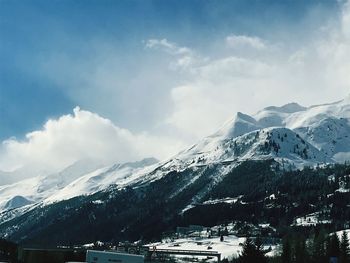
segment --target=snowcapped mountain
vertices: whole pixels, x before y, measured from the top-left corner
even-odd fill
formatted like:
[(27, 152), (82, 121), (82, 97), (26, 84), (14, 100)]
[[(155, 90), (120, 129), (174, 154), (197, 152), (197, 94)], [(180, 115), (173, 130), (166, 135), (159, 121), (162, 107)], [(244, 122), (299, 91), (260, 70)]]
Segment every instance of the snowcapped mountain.
[(187, 178), (171, 196), (174, 196), (183, 189), (194, 183), (202, 177), (210, 167), (216, 167), (207, 178), (210, 183), (191, 202), (196, 202), (199, 196), (204, 196), (210, 188), (224, 178), (229, 171), (243, 162), (250, 160), (274, 160), (281, 164), (285, 169), (301, 168), (306, 165), (311, 166), (350, 159), (350, 97), (335, 103), (305, 107), (292, 103), (280, 107), (270, 106), (251, 116), (238, 112), (234, 118), (226, 123), (215, 133), (201, 140), (196, 144), (167, 160), (160, 162), (151, 158), (137, 162), (104, 166), (90, 160), (80, 161), (65, 169), (60, 173), (30, 178), (14, 183), (0, 186), (0, 202), (1, 222), (8, 220), (38, 206), (43, 206), (69, 199), (74, 197), (90, 195), (107, 189), (112, 186), (119, 190), (128, 186), (135, 187), (157, 181), (174, 172), (190, 171), (194, 178)]
[(59, 173), (26, 179), (18, 182), (0, 186), (0, 211), (12, 209), (40, 202), (51, 203), (81, 195), (86, 195), (105, 189), (112, 184), (120, 187), (157, 180), (169, 172), (175, 170), (183, 170), (189, 167), (203, 166), (212, 164), (241, 162), (245, 160), (274, 159), (289, 166), (301, 167), (305, 165), (314, 165), (318, 163), (329, 163), (346, 158), (350, 150), (350, 97), (339, 102), (306, 108), (294, 103), (288, 104), (280, 107), (270, 106), (251, 116), (238, 112), (234, 118), (226, 123), (216, 133), (203, 139), (193, 146), (170, 159), (155, 165), (156, 161), (152, 159), (147, 159), (137, 163), (120, 164), (104, 167), (90, 160), (84, 160), (76, 163)]
[(233, 119), (224, 124), (219, 131), (203, 139), (190, 148), (180, 153), (169, 161), (167, 166), (177, 167), (175, 164), (185, 167), (189, 165), (199, 165), (231, 161), (241, 161), (251, 159), (262, 159), (273, 158), (277, 160), (282, 160), (302, 166), (307, 165), (314, 165), (318, 163), (330, 163), (340, 160), (339, 155), (349, 153), (350, 149), (350, 97), (335, 103), (305, 107), (292, 103), (280, 107), (270, 106), (251, 116), (239, 112)]
[(311, 124), (310, 126), (297, 128), (294, 130), (298, 133), (328, 156), (333, 157), (337, 161), (342, 161), (341, 156), (350, 152), (350, 124), (348, 119), (343, 118), (339, 118), (329, 117), (330, 118), (325, 118)]
[[(66, 168), (61, 172), (57, 174), (53, 174), (46, 176), (39, 176), (32, 178), (23, 180), (16, 183), (0, 187), (0, 212), (14, 209), (29, 205), (35, 205), (39, 203), (46, 204), (71, 198), (77, 196), (91, 194), (104, 189), (113, 184), (125, 184), (130, 180), (141, 173), (144, 168), (158, 162), (153, 158), (149, 158), (138, 162), (118, 164), (101, 168), (100, 164), (95, 163), (90, 160), (82, 160), (77, 162)], [(146, 169), (143, 173), (147, 173)]]
[[(254, 117), (257, 122), (264, 127), (273, 125), (275, 126), (286, 127), (294, 131), (303, 137), (307, 141), (330, 157), (337, 161), (345, 161), (339, 157), (346, 155), (346, 153), (350, 152), (350, 145), (349, 136), (350, 126), (349, 122), (350, 116), (350, 96), (343, 100), (333, 103), (313, 106), (306, 108), (293, 104), (293, 110), (288, 114), (280, 108), (284, 108), (288, 105), (278, 108), (268, 108), (258, 113)], [(267, 120), (275, 120), (275, 122), (270, 122)], [(290, 108), (292, 104), (288, 104)]]
[(89, 160), (81, 160), (71, 165), (58, 173), (47, 175), (42, 175), (20, 181), (12, 184), (0, 186), (0, 211), (21, 207), (30, 204), (37, 203), (63, 188), (71, 182), (87, 173), (95, 170), (101, 166), (101, 165)]
[[(89, 161), (76, 163), (59, 173), (47, 176), (39, 176), (8, 185), (0, 186), (0, 226), (6, 234), (16, 235), (17, 223), (28, 227), (29, 232), (34, 227), (27, 225), (27, 216), (49, 217), (55, 214), (54, 209), (68, 202), (72, 210), (68, 213), (75, 214), (79, 207), (72, 198), (76, 197), (92, 209), (108, 201), (112, 196), (120, 196), (125, 204), (131, 198), (125, 189), (132, 189), (135, 199), (143, 203), (142, 195), (150, 195), (147, 205), (158, 198), (164, 198), (170, 202), (181, 212), (206, 200), (213, 190), (230, 176), (240, 176), (234, 172), (246, 163), (251, 175), (262, 167), (270, 171), (277, 164), (286, 170), (342, 161), (350, 159), (350, 97), (335, 103), (305, 107), (292, 103), (280, 107), (270, 106), (251, 116), (239, 112), (233, 119), (227, 122), (215, 133), (201, 140), (196, 144), (167, 160), (159, 162), (151, 158), (138, 162), (101, 166)], [(116, 210), (116, 216), (123, 210)], [(160, 188), (163, 196), (158, 196)], [(63, 212), (62, 221), (67, 216)], [(135, 211), (141, 207), (136, 206)], [(101, 215), (106, 212), (101, 210)]]
[(110, 166), (104, 167), (96, 170), (90, 173), (84, 175), (75, 180), (58, 191), (57, 191), (43, 200), (44, 203), (47, 204), (67, 199), (78, 196), (91, 194), (105, 189), (110, 186), (114, 185), (118, 187), (122, 187), (126, 185), (137, 178), (139, 178), (153, 170), (158, 160), (152, 158), (148, 158), (137, 162), (133, 162), (122, 164), (117, 164)]
[[(274, 159), (278, 161), (285, 162), (296, 165), (299, 167), (305, 165), (314, 165), (318, 163), (331, 163), (333, 160), (314, 146), (305, 140), (297, 133), (287, 128), (272, 127), (256, 130), (237, 137), (223, 136), (209, 136), (187, 150), (182, 152), (166, 164), (168, 168), (199, 166), (208, 165), (217, 163), (240, 162), (247, 160), (259, 160)], [(230, 134), (229, 130), (226, 134)]]
[(305, 107), (301, 106), (296, 103), (292, 103), (279, 107), (272, 106), (264, 109), (252, 116), (247, 115), (239, 112), (234, 119), (227, 123), (217, 133), (207, 138), (212, 138), (217, 141), (230, 138), (234, 138), (253, 131), (277, 127), (286, 128), (296, 133), (312, 146), (326, 155), (315, 161), (325, 162), (323, 160), (332, 161), (344, 161), (350, 151), (350, 96), (342, 100), (334, 103)]
[(285, 120), (290, 117), (290, 116), (304, 111), (308, 109), (296, 103), (290, 103), (280, 107), (272, 106), (266, 108), (260, 111), (252, 117), (256, 120), (259, 125), (263, 127), (285, 127)]
[(221, 129), (217, 132), (211, 136), (208, 137), (212, 138), (234, 138), (250, 132), (256, 130), (263, 128), (254, 118), (248, 115), (238, 112), (233, 120), (231, 120), (225, 123)]
[(287, 169), (300, 168), (339, 161), (350, 160), (350, 96), (343, 100), (334, 103), (305, 107), (295, 103), (290, 103), (280, 107), (272, 106), (266, 108), (251, 116), (239, 112), (233, 119), (227, 122), (215, 133), (201, 140), (196, 144), (165, 161), (161, 162), (153, 172), (135, 178), (130, 184), (157, 180), (171, 171), (182, 171), (190, 167), (200, 167), (218, 164), (235, 164), (249, 160), (261, 160), (274, 159)]

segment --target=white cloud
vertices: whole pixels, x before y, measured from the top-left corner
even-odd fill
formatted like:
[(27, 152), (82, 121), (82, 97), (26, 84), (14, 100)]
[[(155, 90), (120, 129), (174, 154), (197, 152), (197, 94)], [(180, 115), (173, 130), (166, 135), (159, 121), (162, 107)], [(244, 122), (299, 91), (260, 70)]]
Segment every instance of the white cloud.
[(226, 41), (227, 45), (232, 48), (243, 48), (247, 47), (259, 50), (265, 49), (266, 47), (266, 45), (262, 39), (258, 37), (254, 36), (253, 37), (242, 35), (229, 35), (231, 36), (227, 36)]
[(183, 47), (179, 46), (175, 43), (171, 42), (166, 39), (149, 39), (148, 41), (147, 39), (146, 46), (147, 48), (158, 49), (162, 50), (172, 55), (190, 55), (194, 52), (189, 48), (187, 47)]
[[(271, 105), (279, 105), (293, 101), (306, 105), (310, 105), (335, 101), (344, 97), (350, 92), (350, 45), (348, 28), (350, 28), (350, 1), (344, 5), (340, 26), (336, 23), (326, 28), (320, 28), (320, 32), (316, 32), (307, 42), (293, 48), (284, 43), (271, 43), (268, 47), (273, 47), (274, 53), (267, 47), (266, 42), (257, 37), (252, 37), (231, 35), (226, 38), (226, 45), (237, 48), (234, 52), (234, 56), (229, 53), (217, 58), (208, 60), (201, 65), (190, 69), (191, 77), (187, 79), (186, 84), (173, 88), (171, 94), (175, 109), (165, 121), (182, 132), (197, 139), (212, 134), (226, 120), (232, 118), (237, 111), (241, 111), (252, 114), (264, 107)], [(253, 48), (260, 51), (252, 56), (242, 51), (246, 47)]]
[(266, 87), (276, 86), (274, 82), (274, 76), (279, 70), (271, 66), (260, 61), (234, 57), (226, 57), (228, 58), (219, 59), (212, 61), (205, 65), (196, 69), (193, 79), (185, 85), (174, 88), (171, 93), (175, 107), (173, 112), (166, 121), (184, 133), (192, 136), (197, 139), (209, 135), (217, 130), (227, 119), (232, 117), (238, 111), (250, 111), (251, 108), (266, 105), (266, 98), (273, 96), (272, 91), (267, 90)]
[(75, 108), (73, 115), (64, 115), (58, 119), (54, 119), (47, 121), (42, 130), (35, 131), (27, 134), (25, 140), (21, 141), (14, 139), (10, 139), (3, 142), (0, 148), (0, 170), (12, 170), (23, 167), (35, 171), (42, 170), (54, 172), (82, 159), (86, 159), (99, 160), (104, 163), (119, 162), (126, 162), (152, 156), (158, 158), (163, 158), (168, 157), (182, 148), (181, 142), (175, 141), (168, 138), (162, 137), (151, 136), (145, 133), (135, 134), (125, 129), (116, 126), (110, 120), (103, 118), (96, 114)]
[(170, 63), (169, 68), (176, 71), (177, 70), (182, 71), (187, 70), (192, 70), (192, 68), (201, 64), (207, 60), (207, 59), (200, 56), (192, 49), (184, 46), (180, 46), (173, 42), (171, 42), (166, 39), (150, 39), (146, 41), (145, 47), (151, 49), (160, 50), (176, 58)]

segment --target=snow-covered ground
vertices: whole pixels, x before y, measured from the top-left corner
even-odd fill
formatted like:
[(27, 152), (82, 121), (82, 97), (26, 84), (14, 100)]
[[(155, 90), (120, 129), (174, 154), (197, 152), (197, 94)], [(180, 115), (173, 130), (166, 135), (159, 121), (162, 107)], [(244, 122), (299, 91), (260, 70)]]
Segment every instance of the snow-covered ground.
[[(170, 239), (166, 239), (161, 242), (157, 243), (148, 244), (147, 246), (152, 247), (156, 247), (156, 249), (183, 250), (206, 251), (212, 252), (214, 251), (221, 254), (221, 258), (227, 258), (238, 257), (242, 250), (242, 244), (245, 242), (246, 238), (242, 237), (237, 237), (233, 235), (229, 235), (224, 237), (224, 241), (221, 242), (219, 237), (207, 238), (181, 238), (172, 240)], [(271, 256), (277, 253), (277, 246), (271, 244), (272, 251), (266, 255)], [(269, 249), (270, 245), (266, 245), (263, 249)]]
[(350, 229), (343, 229), (345, 230), (337, 231), (336, 233), (340, 241), (343, 233), (344, 231), (346, 233), (349, 240), (350, 240)]
[(231, 198), (227, 197), (229, 198), (215, 199), (211, 199), (204, 202), (202, 203), (205, 204), (210, 204), (227, 203), (229, 204), (236, 203), (241, 196), (235, 198)]

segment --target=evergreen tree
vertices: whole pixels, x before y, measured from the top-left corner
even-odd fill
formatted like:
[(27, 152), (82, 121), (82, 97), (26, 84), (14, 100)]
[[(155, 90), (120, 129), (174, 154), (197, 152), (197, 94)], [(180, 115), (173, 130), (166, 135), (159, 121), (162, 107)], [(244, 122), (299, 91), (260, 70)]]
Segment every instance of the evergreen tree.
[(298, 263), (307, 263), (309, 262), (309, 258), (308, 253), (306, 247), (306, 241), (304, 237), (300, 237), (296, 239), (295, 244), (295, 249), (294, 247), (295, 255), (295, 262)]
[(340, 250), (339, 263), (349, 263), (350, 261), (350, 255), (349, 240), (346, 232), (344, 230), (341, 237), (340, 246)]
[(329, 237), (329, 242), (328, 253), (327, 253), (329, 258), (332, 257), (334, 257), (339, 258), (340, 252), (340, 242), (338, 236), (335, 234), (333, 234), (333, 235)]
[(257, 251), (261, 251), (262, 253), (263, 249), (263, 245), (262, 241), (260, 237), (257, 237), (255, 240), (254, 244), (257, 250)]
[(291, 263), (291, 244), (288, 237), (287, 236), (284, 240), (282, 247), (282, 252), (281, 259), (283, 263)]
[(328, 263), (328, 261), (326, 255), (326, 239), (324, 230), (319, 231), (321, 232), (315, 234), (312, 245), (311, 250), (311, 262), (316, 263)]
[(267, 257), (264, 254), (262, 250), (262, 244), (258, 238), (257, 242), (253, 242), (250, 238), (247, 238), (243, 245), (243, 250), (238, 260), (239, 263), (267, 263), (268, 261)]
[(239, 261), (240, 263), (244, 263), (253, 262), (250, 260), (252, 260), (255, 254), (255, 250), (256, 250), (255, 246), (253, 242), (250, 238), (247, 238), (245, 242), (243, 243), (243, 247), (242, 252), (239, 257)]

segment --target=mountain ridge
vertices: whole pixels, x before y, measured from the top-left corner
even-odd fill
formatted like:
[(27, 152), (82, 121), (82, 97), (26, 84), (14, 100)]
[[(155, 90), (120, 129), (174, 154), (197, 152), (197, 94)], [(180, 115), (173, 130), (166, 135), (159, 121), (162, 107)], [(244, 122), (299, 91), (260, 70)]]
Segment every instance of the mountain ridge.
[(162, 180), (173, 174), (188, 174), (189, 178), (183, 178), (175, 190), (171, 198), (196, 185), (201, 186), (192, 193), (191, 201), (183, 204), (182, 209), (193, 206), (196, 202), (209, 193), (216, 184), (220, 183), (231, 170), (243, 163), (249, 161), (268, 161), (272, 160), (278, 165), (287, 170), (301, 169), (306, 166), (315, 166), (336, 163), (341, 155), (345, 159), (350, 156), (350, 98), (335, 103), (304, 107), (293, 102), (279, 107), (273, 106), (267, 107), (252, 116), (238, 112), (234, 118), (227, 122), (215, 133), (202, 139), (197, 143), (166, 160), (160, 161), (151, 158), (138, 162), (102, 166), (84, 173), (80, 168), (71, 173), (62, 172), (55, 175), (34, 177), (14, 184), (0, 187), (0, 197), (2, 201), (0, 205), (0, 226), (35, 210), (71, 199), (78, 198), (84, 198), (109, 189), (120, 191), (127, 188), (138, 189)]

